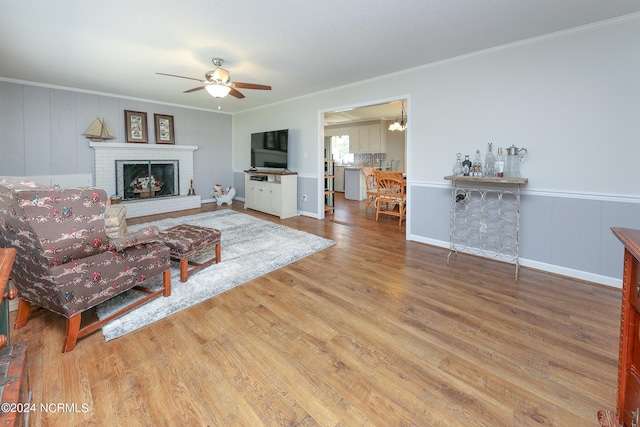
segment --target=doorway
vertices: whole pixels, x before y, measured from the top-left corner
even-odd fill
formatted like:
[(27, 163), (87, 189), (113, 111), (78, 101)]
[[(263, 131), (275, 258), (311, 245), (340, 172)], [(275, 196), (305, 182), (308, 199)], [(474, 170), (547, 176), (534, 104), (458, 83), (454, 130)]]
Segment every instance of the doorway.
[[(334, 177), (338, 179), (333, 186), (335, 190), (334, 201), (334, 210), (325, 211), (321, 209), (321, 219), (332, 216), (339, 222), (349, 223), (353, 222), (364, 223), (363, 220), (370, 219), (375, 225), (375, 208), (366, 209), (364, 199), (344, 198), (346, 190), (343, 186), (344, 172), (342, 168), (357, 169), (361, 166), (369, 166), (391, 169), (393, 159), (395, 168), (409, 176), (408, 157), (410, 142), (410, 128), (406, 127), (402, 130), (389, 130), (390, 124), (401, 121), (405, 124), (409, 122), (409, 107), (410, 97), (406, 95), (390, 99), (370, 102), (363, 104), (332, 109), (320, 113), (319, 124), (323, 131), (319, 140), (319, 151), (323, 159), (332, 159), (334, 163)], [(365, 142), (359, 137), (363, 135), (374, 135)], [(337, 144), (341, 144), (342, 148), (338, 154), (333, 151)], [(325, 189), (321, 184), (319, 194), (324, 195)], [(350, 149), (345, 151), (345, 136)], [(370, 141), (381, 141), (376, 145)], [(322, 197), (321, 207), (324, 203), (324, 197)], [(411, 197), (407, 193), (407, 201)]]

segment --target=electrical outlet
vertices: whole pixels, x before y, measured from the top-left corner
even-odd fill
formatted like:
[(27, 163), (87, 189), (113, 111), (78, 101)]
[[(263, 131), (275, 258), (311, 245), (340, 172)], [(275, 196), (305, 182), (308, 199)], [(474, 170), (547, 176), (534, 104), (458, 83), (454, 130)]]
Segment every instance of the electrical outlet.
[(302, 201), (307, 201), (307, 195), (303, 195), (302, 197)]

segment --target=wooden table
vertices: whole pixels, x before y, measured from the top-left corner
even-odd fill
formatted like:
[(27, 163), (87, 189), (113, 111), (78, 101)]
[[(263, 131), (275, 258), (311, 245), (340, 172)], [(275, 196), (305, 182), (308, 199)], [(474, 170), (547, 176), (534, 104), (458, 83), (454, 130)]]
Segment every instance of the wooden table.
[(618, 373), (618, 383), (616, 413), (608, 411), (598, 411), (598, 418), (601, 426), (612, 427), (624, 426), (629, 427), (638, 425), (640, 418), (640, 281), (640, 230), (624, 228), (612, 227), (612, 232), (624, 245), (622, 296), (619, 354)]

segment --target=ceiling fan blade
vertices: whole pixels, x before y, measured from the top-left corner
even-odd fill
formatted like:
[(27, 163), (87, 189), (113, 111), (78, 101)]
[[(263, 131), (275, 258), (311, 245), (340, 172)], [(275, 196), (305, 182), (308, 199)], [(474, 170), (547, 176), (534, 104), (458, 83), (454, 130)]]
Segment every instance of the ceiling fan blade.
[(176, 75), (163, 73), (157, 73), (155, 74), (160, 75), (174, 77), (180, 78), (193, 80), (197, 81), (204, 82), (204, 80), (195, 78), (188, 77)]
[(189, 93), (204, 89), (205, 87), (206, 86), (201, 86), (199, 87), (193, 88), (189, 90), (184, 91), (183, 93)]
[(272, 90), (271, 86), (265, 85), (237, 82), (232, 82), (231, 85), (238, 88), (252, 89), (263, 90)]
[(239, 99), (241, 99), (245, 97), (244, 95), (235, 89), (233, 88), (232, 87), (228, 95), (231, 95)]

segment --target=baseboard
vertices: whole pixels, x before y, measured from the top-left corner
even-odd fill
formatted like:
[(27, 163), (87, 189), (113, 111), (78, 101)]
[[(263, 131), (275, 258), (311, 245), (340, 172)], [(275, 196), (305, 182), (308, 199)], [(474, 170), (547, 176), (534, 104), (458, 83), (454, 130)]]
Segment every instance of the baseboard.
[[(615, 288), (622, 288), (622, 279), (602, 275), (573, 269), (556, 265), (541, 262), (520, 257), (519, 262), (520, 266), (527, 267), (584, 281), (596, 283)], [(444, 248), (448, 250), (451, 244), (447, 241), (436, 240), (414, 235), (410, 235), (409, 240)]]
[(318, 219), (320, 219), (319, 215), (315, 213), (299, 210), (298, 211), (298, 216), (304, 216), (313, 218)]

